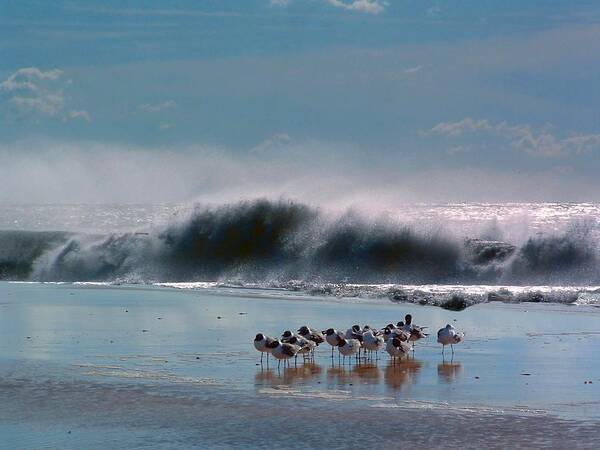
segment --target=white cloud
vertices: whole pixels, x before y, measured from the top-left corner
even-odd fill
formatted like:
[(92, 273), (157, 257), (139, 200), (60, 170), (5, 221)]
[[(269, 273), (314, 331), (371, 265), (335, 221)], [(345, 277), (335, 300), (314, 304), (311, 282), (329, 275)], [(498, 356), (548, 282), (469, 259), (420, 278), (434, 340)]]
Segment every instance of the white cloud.
[(471, 118), (464, 118), (463, 120), (456, 122), (443, 122), (438, 124), (425, 134), (435, 134), (451, 136), (453, 137), (463, 135), (461, 134), (484, 130), (491, 130), (492, 127), (488, 120), (475, 120)]
[(421, 71), (424, 67), (423, 65), (416, 65), (418, 66), (411, 67), (404, 70), (404, 73), (407, 74), (414, 74)]
[(437, 17), (441, 14), (442, 10), (441, 6), (435, 5), (430, 7), (426, 10), (426, 15), (429, 17)]
[(340, 0), (325, 0), (332, 6), (349, 10), (363, 12), (371, 14), (378, 14), (384, 11), (388, 5), (388, 1), (372, 0), (352, 0), (348, 2)]
[(37, 68), (33, 67), (29, 67), (27, 68), (22, 68), (18, 70), (0, 84), (0, 90), (5, 92), (22, 91), (36, 91), (39, 87), (34, 83), (38, 80), (56, 80), (64, 73), (58, 69), (49, 70), (44, 72)]
[(470, 146), (469, 146), (457, 145), (459, 146), (455, 146), (448, 148), (445, 152), (447, 155), (452, 156), (462, 153), (466, 153), (470, 151), (471, 150)]
[(25, 114), (33, 114), (37, 113), (51, 117), (57, 117), (64, 107), (64, 98), (60, 92), (58, 93), (43, 92), (34, 96), (25, 97), (25, 96), (16, 95), (10, 98), (9, 103), (16, 107), (19, 112)]
[(83, 110), (70, 110), (68, 114), (69, 118), (74, 119), (82, 119), (88, 122), (91, 122), (91, 118), (89, 113), (87, 111)]
[(19, 118), (26, 116), (40, 116), (52, 118), (60, 118), (65, 120), (82, 118), (89, 122), (91, 118), (88, 112), (83, 110), (67, 110), (65, 96), (63, 90), (64, 86), (71, 84), (71, 79), (63, 83), (60, 79), (65, 72), (57, 68), (45, 71), (35, 67), (20, 68), (0, 84), (0, 93), (4, 93), (6, 103), (10, 108), (10, 112)]
[(291, 0), (270, 0), (270, 5), (272, 6), (281, 7), (285, 7), (289, 5)]
[(264, 155), (271, 151), (275, 150), (275, 153), (288, 146), (292, 143), (292, 138), (286, 133), (278, 133), (269, 137), (251, 149), (250, 152), (256, 154), (262, 154)]
[(137, 107), (140, 111), (148, 113), (156, 113), (166, 109), (171, 109), (177, 106), (176, 102), (172, 100), (168, 100), (158, 104), (143, 104)]
[(437, 124), (423, 135), (442, 135), (455, 138), (468, 134), (481, 133), (491, 134), (507, 141), (512, 148), (536, 156), (552, 157), (586, 153), (600, 148), (600, 134), (589, 134), (575, 133), (565, 137), (559, 137), (552, 133), (548, 127), (537, 129), (527, 124), (512, 125), (505, 122), (494, 123), (486, 119), (477, 120), (472, 118), (465, 118), (457, 122), (445, 122)]
[[(330, 5), (335, 7), (353, 11), (357, 11), (372, 14), (378, 14), (384, 11), (388, 4), (388, 2), (384, 0), (322, 0)], [(274, 7), (286, 7), (291, 4), (292, 0), (270, 0), (270, 5)]]

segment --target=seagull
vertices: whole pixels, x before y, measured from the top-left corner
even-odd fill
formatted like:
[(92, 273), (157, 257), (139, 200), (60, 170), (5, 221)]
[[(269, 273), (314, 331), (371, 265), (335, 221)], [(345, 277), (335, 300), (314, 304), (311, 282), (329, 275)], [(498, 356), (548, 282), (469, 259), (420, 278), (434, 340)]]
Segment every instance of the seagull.
[[(359, 325), (353, 325), (350, 329), (346, 330), (345, 337), (346, 340), (350, 339), (354, 339), (359, 340), (362, 345), (363, 337), (363, 331)], [(360, 349), (359, 347), (358, 355), (360, 358)]]
[[(406, 314), (405, 317), (404, 325), (403, 326), (404, 330), (411, 332), (413, 326), (412, 323), (412, 315), (408, 314)], [(398, 326), (400, 326), (400, 323), (398, 323)]]
[(388, 326), (386, 326), (383, 331), (383, 334), (384, 342), (387, 342), (391, 338), (393, 338), (393, 335), (395, 331), (395, 327), (391, 328)]
[(414, 342), (415, 342), (428, 336), (421, 328), (413, 325), (412, 327), (413, 327), (410, 333), (409, 341)]
[(282, 338), (281, 341), (285, 343), (288, 343), (291, 338), (295, 337), (295, 334), (292, 332), (288, 330), (287, 330), (282, 333), (281, 338)]
[(282, 360), (286, 361), (293, 357), (295, 357), (300, 349), (299, 345), (288, 343), (283, 343), (278, 340), (268, 345), (272, 349), (271, 353), (275, 358), (279, 360), (278, 367), (279, 368)]
[(324, 342), (324, 338), (322, 333), (320, 331), (312, 329), (306, 326), (301, 326), (297, 331), (299, 335), (314, 342), (315, 342), (316, 346)]
[[(381, 329), (382, 333), (383, 331), (384, 340), (387, 342), (389, 335), (392, 331), (392, 330), (396, 329), (396, 326), (394, 324), (390, 323)], [(386, 337), (386, 333), (387, 331), (387, 335)]]
[(266, 336), (262, 333), (258, 333), (254, 340), (254, 345), (255, 349), (261, 353), (261, 365), (263, 361), (263, 354), (266, 353), (267, 355), (267, 364), (268, 362), (268, 356), (270, 352), (271, 354), (271, 349), (268, 345), (277, 341), (274, 338)]
[(376, 336), (373, 331), (374, 330), (369, 329), (363, 334), (363, 346), (366, 350), (371, 351), (375, 351), (376, 353), (384, 347), (384, 338), (381, 336)]
[(443, 345), (442, 354), (444, 354), (444, 350), (446, 345), (450, 345), (452, 350), (452, 355), (454, 352), (453, 345), (460, 343), (464, 340), (464, 336), (465, 336), (463, 332), (456, 332), (454, 327), (448, 323), (444, 328), (440, 329), (437, 334), (437, 341)]
[(300, 347), (298, 353), (303, 355), (306, 360), (306, 356), (311, 354), (314, 350), (317, 344), (313, 341), (305, 338), (301, 336), (294, 336), (288, 340), (288, 344), (296, 345)]
[(332, 354), (331, 355), (333, 359), (334, 351), (334, 347), (338, 346), (339, 340), (340, 338), (344, 338), (344, 334), (340, 331), (338, 331), (332, 328), (330, 328), (322, 332), (325, 336), (325, 341), (331, 346), (332, 350)]
[[(412, 323), (412, 317), (410, 314), (406, 314), (404, 324), (402, 328), (406, 332), (410, 333), (409, 341), (414, 343), (419, 340), (428, 336), (423, 330), (427, 327), (421, 327), (417, 326)], [(398, 326), (400, 327), (402, 322), (398, 322)], [(414, 350), (414, 344), (413, 346), (413, 352)]]
[(383, 337), (386, 344), (390, 339), (397, 338), (404, 342), (409, 340), (410, 336), (410, 332), (405, 331), (401, 328), (396, 327), (392, 325), (392, 328), (386, 327), (384, 331)]
[(398, 338), (394, 338), (387, 341), (386, 350), (392, 358), (394, 362), (396, 358), (401, 358), (408, 355), (411, 350), (411, 346), (407, 342), (403, 342)]
[(360, 326), (358, 325), (353, 325), (352, 327), (347, 330), (346, 331), (345, 335), (345, 339), (357, 339), (362, 340), (362, 331)]
[(340, 338), (338, 345), (339, 352), (343, 355), (345, 364), (345, 357), (355, 355), (360, 350), (361, 346), (361, 342), (357, 339), (348, 339)]

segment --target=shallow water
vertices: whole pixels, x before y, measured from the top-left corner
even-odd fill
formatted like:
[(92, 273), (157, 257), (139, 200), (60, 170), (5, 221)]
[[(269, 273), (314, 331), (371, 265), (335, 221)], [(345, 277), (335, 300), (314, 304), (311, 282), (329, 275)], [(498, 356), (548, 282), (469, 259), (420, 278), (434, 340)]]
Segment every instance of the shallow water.
[[(511, 445), (530, 447), (559, 446), (567, 440), (571, 448), (597, 446), (600, 412), (600, 311), (593, 307), (534, 304), (513, 305), (490, 303), (454, 313), (437, 308), (369, 300), (308, 297), (298, 293), (241, 289), (186, 291), (154, 287), (103, 286), (0, 283), (0, 448), (173, 448), (246, 446), (250, 448), (408, 446), (464, 448), (499, 447), (510, 438)], [(433, 337), (417, 345), (413, 358), (393, 366), (382, 353), (376, 361), (340, 365), (327, 346), (319, 347), (315, 362), (278, 369), (276, 364), (261, 365), (251, 341), (258, 330), (273, 335), (308, 324), (317, 328), (334, 327), (344, 329), (356, 322), (379, 326), (400, 320), (409, 311), (417, 322), (433, 331), (450, 322), (467, 334), (466, 342), (458, 346), (453, 359), (443, 357)]]

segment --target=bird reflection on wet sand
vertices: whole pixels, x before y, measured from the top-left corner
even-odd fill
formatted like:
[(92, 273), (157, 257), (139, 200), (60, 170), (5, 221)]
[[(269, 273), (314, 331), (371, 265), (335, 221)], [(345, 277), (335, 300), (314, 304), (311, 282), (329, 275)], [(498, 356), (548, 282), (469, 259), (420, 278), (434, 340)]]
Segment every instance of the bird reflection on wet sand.
[(292, 385), (300, 383), (307, 383), (320, 377), (322, 370), (322, 366), (314, 363), (304, 363), (296, 366), (286, 367), (281, 370), (261, 368), (255, 375), (255, 384), (260, 386), (269, 385)]
[(327, 369), (327, 380), (329, 386), (341, 386), (361, 382), (365, 384), (378, 384), (382, 375), (377, 365), (370, 363), (361, 363), (351, 367), (337, 366), (332, 366)]
[(393, 390), (400, 390), (402, 387), (416, 382), (416, 378), (424, 364), (420, 361), (412, 358), (400, 360), (394, 363), (390, 362), (384, 371), (384, 379), (387, 386)]
[(291, 386), (299, 384), (319, 384), (324, 383), (324, 388), (333, 389), (355, 385), (384, 385), (393, 390), (398, 390), (406, 385), (415, 383), (423, 365), (421, 361), (410, 358), (390, 363), (384, 368), (372, 363), (357, 364), (350, 367), (333, 365), (327, 368), (323, 379), (323, 366), (313, 363), (302, 364), (295, 367), (287, 367), (282, 370), (268, 369), (261, 368), (255, 375), (255, 385), (259, 387), (284, 385)]
[(437, 369), (438, 375), (441, 382), (447, 383), (451, 383), (455, 381), (463, 372), (463, 364), (459, 362), (455, 362), (451, 361), (444, 361), (438, 364)]

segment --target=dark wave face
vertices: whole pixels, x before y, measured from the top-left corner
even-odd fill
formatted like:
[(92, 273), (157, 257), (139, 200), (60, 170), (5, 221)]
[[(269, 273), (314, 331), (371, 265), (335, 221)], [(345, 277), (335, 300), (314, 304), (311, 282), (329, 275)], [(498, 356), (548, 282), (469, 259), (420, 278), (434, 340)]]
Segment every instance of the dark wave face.
[(600, 284), (596, 244), (589, 233), (572, 231), (557, 235), (537, 235), (520, 244), (474, 238), (465, 240), (443, 232), (427, 232), (388, 220), (370, 220), (351, 212), (334, 219), (319, 210), (293, 202), (259, 200), (214, 208), (197, 210), (187, 219), (153, 232), (93, 235), (52, 232), (0, 231), (0, 280), (66, 281), (113, 281), (136, 282), (228, 280), (252, 282), (306, 280), (328, 283), (388, 283), (423, 284), (427, 283), (462, 284)]

